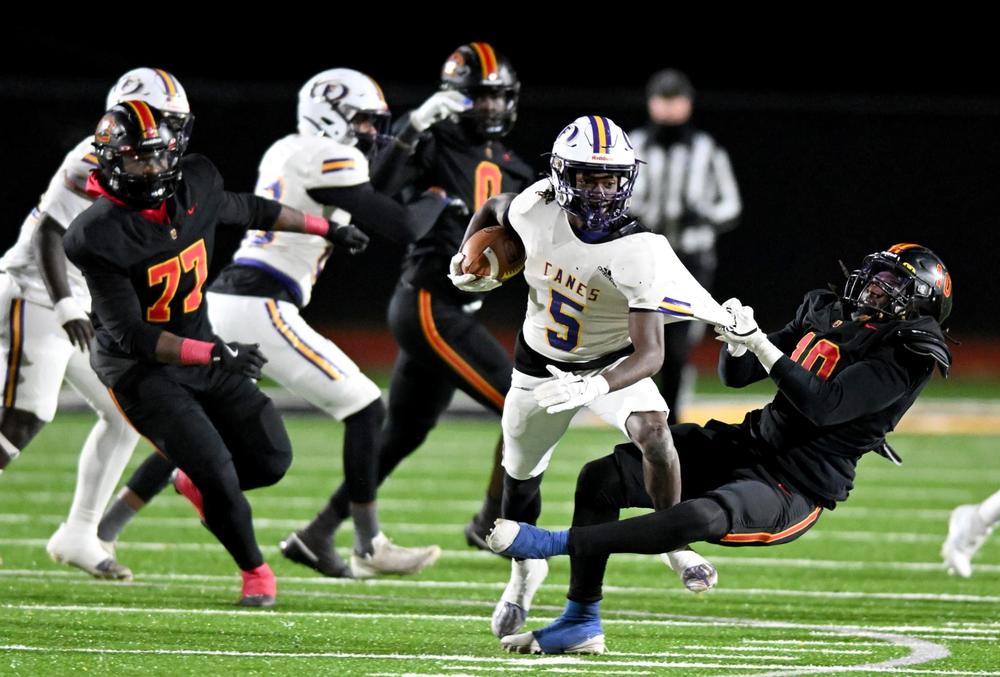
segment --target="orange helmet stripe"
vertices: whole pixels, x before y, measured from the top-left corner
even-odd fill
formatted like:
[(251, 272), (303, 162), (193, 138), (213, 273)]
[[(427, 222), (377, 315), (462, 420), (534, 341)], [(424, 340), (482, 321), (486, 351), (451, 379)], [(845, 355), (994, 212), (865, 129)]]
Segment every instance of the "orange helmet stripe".
[(903, 251), (912, 248), (921, 247), (921, 245), (912, 243), (899, 243), (890, 247), (887, 251), (891, 253), (898, 254)]
[(495, 51), (489, 43), (475, 42), (470, 45), (476, 52), (481, 64), (483, 81), (490, 78), (488, 77), (497, 75), (498, 67)]
[(151, 109), (144, 101), (138, 100), (128, 100), (123, 103), (130, 107), (135, 113), (143, 129), (143, 138), (154, 138), (158, 136), (158, 131), (156, 121)]

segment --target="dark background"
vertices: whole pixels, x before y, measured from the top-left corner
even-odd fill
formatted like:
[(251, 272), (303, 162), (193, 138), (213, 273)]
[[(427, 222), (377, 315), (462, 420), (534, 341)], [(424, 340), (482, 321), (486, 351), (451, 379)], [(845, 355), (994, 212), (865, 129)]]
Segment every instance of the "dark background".
[[(800, 32), (798, 38), (732, 40), (723, 35), (663, 33), (587, 46), (594, 36), (574, 42), (564, 31), (439, 30), (380, 40), (369, 30), (338, 32), (335, 38), (237, 33), (172, 30), (172, 41), (107, 35), (86, 39), (8, 25), (0, 74), (0, 149), (6, 163), (0, 188), (0, 244), (6, 249), (66, 152), (91, 130), (102, 112), (106, 91), (123, 71), (139, 66), (166, 67), (185, 85), (196, 119), (191, 151), (207, 154), (221, 170), (231, 190), (252, 190), (259, 158), (272, 142), (295, 129), (296, 90), (315, 72), (340, 65), (360, 69), (378, 80), (397, 114), (418, 104), (435, 89), (440, 66), (457, 44), (486, 39), (511, 59), (523, 82), (519, 121), (508, 143), (541, 172), (553, 137), (569, 121), (582, 114), (606, 114), (628, 130), (645, 122), (643, 85), (651, 72), (670, 65), (685, 69), (698, 89), (695, 120), (729, 150), (745, 207), (740, 227), (719, 241), (720, 269), (714, 295), (721, 300), (734, 295), (755, 306), (765, 328), (785, 322), (806, 288), (842, 282), (838, 259), (853, 267), (867, 253), (900, 241), (920, 242), (934, 249), (952, 270), (956, 302), (951, 325), (958, 337), (1000, 337), (1000, 315), (992, 312), (998, 200), (994, 184), (1000, 173), (1000, 87), (992, 70), (993, 56), (941, 50), (932, 41), (872, 50), (865, 34), (837, 35), (830, 43)], [(400, 250), (378, 241), (360, 258), (334, 254), (306, 316), (326, 325), (379, 327), (397, 274)], [(482, 315), (489, 325), (516, 327), (523, 311), (524, 287), (520, 280), (492, 294)], [(221, 249), (214, 269), (225, 262)]]

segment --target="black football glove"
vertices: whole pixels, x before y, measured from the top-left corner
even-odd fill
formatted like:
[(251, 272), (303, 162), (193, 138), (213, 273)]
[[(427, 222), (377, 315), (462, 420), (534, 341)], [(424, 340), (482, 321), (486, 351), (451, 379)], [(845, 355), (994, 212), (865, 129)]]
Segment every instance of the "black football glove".
[(361, 254), (369, 244), (370, 238), (362, 231), (358, 228), (349, 224), (345, 225), (329, 222), (329, 230), (325, 238), (335, 245), (346, 247), (351, 255)]
[(268, 360), (259, 349), (259, 344), (249, 344), (234, 342), (227, 343), (217, 339), (212, 350), (212, 361), (226, 371), (242, 375), (255, 380), (261, 378), (261, 368)]

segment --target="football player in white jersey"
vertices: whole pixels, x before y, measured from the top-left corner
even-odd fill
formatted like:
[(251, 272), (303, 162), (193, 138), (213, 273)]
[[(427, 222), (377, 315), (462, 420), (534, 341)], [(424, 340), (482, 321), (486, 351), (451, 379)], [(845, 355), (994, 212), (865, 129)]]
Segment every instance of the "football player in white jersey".
[[(668, 408), (651, 378), (661, 367), (664, 318), (685, 319), (723, 312), (678, 260), (665, 239), (648, 231), (626, 213), (639, 166), (625, 133), (607, 117), (584, 116), (574, 121), (559, 133), (551, 152), (551, 175), (518, 194), (501, 194), (491, 199), (474, 216), (465, 237), (496, 222), (515, 230), (527, 250), (524, 274), (529, 287), (527, 311), (515, 348), (515, 366), (503, 413), (505, 485), (502, 510), (505, 516), (517, 513), (519, 521), (534, 523), (541, 511), (540, 482), (555, 448), (577, 411), (584, 406), (621, 431), (642, 450), (645, 486), (657, 510), (675, 505), (680, 497), (679, 467), (667, 421)], [(509, 582), (492, 616), (492, 631), (500, 638), (513, 634), (524, 625), (532, 598), (547, 573), (546, 560), (514, 560)], [(483, 291), (499, 286), (498, 280), (461, 273), (462, 252), (453, 257), (449, 278), (461, 289)], [(702, 558), (687, 550), (682, 556), (693, 557)]]
[[(441, 555), (439, 546), (404, 548), (391, 543), (380, 530), (375, 500), (378, 483), (378, 440), (385, 413), (378, 388), (339, 347), (310, 327), (298, 312), (309, 303), (313, 287), (333, 248), (323, 237), (293, 233), (261, 231), (248, 233), (229, 264), (208, 289), (208, 309), (214, 331), (226, 340), (258, 343), (269, 360), (262, 373), (345, 424), (344, 469), (356, 539), (349, 567), (335, 552), (332, 537), (339, 520), (332, 509), (324, 509), (308, 526), (290, 535), (280, 544), (284, 555), (327, 576), (365, 578), (381, 574), (413, 574), (432, 564)], [(255, 193), (346, 226), (351, 223), (399, 243), (411, 242), (417, 234), (408, 210), (373, 187), (368, 164), (389, 129), (389, 110), (379, 85), (367, 75), (349, 68), (326, 69), (309, 80), (298, 93), (298, 131), (275, 142), (262, 157)], [(127, 489), (112, 506), (101, 529), (113, 538), (131, 515), (127, 506), (140, 507), (161, 489), (172, 467), (154, 454), (129, 481)], [(426, 102), (432, 116), (448, 115), (454, 103), (439, 93)], [(440, 202), (440, 195), (428, 194), (426, 200)]]
[[(0, 260), (0, 359), (5, 369), (3, 384), (3, 417), (0, 426), (0, 473), (54, 416), (63, 378), (78, 391), (100, 418), (87, 438), (80, 458), (76, 489), (69, 515), (48, 542), (47, 549), (53, 559), (76, 566), (99, 578), (130, 579), (130, 570), (116, 561), (111, 547), (97, 539), (97, 523), (139, 437), (116, 408), (107, 391), (90, 366), (87, 352), (94, 331), (88, 316), (92, 300), (79, 270), (67, 260), (61, 244), (66, 227), (94, 201), (84, 192), (89, 173), (98, 167), (91, 134), (67, 154), (41, 199), (23, 223), (17, 242)], [(161, 69), (139, 68), (126, 72), (107, 94), (106, 109), (125, 99), (140, 99), (166, 112), (177, 129), (183, 144), (188, 141), (193, 120), (184, 88), (171, 74)]]

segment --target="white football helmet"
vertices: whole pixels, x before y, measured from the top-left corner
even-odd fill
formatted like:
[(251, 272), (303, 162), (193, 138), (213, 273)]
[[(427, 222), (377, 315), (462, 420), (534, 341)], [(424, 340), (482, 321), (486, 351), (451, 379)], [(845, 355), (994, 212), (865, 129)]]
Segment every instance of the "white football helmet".
[(345, 68), (325, 70), (311, 78), (300, 90), (298, 100), (298, 132), (303, 135), (316, 135), (325, 136), (345, 145), (357, 145), (361, 151), (367, 154), (374, 149), (377, 142), (386, 138), (389, 130), (390, 116), (388, 107), (381, 89), (373, 79), (358, 71)]
[[(627, 208), (634, 189), (638, 166), (632, 146), (625, 132), (609, 118), (601, 116), (583, 116), (575, 120), (561, 131), (554, 143), (550, 159), (551, 179), (560, 208), (582, 219), (581, 229), (594, 234), (611, 232), (627, 222)], [(612, 192), (577, 188), (577, 178), (580, 173), (609, 174), (617, 177), (617, 189)]]
[(176, 133), (178, 141), (182, 149), (186, 148), (190, 139), (194, 120), (184, 88), (174, 76), (165, 70), (141, 67), (129, 71), (122, 75), (110, 90), (107, 96), (105, 109), (109, 110), (118, 104), (128, 100), (140, 100), (162, 112), (166, 121)]

